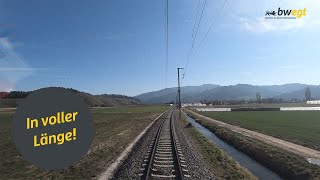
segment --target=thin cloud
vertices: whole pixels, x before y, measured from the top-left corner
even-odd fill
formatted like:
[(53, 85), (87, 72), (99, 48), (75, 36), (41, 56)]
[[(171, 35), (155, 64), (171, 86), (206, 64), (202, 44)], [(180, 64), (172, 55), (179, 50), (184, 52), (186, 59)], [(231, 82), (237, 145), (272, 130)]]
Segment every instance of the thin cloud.
[(253, 75), (253, 72), (249, 71), (242, 71), (244, 72), (240, 72), (240, 74), (248, 76), (251, 75)]
[(57, 75), (58, 76), (53, 76), (51, 77), (58, 78), (71, 78), (71, 76), (69, 76)]
[(0, 71), (34, 71), (43, 70), (47, 70), (44, 68), (23, 68), (9, 67), (0, 67)]
[(9, 40), (5, 37), (4, 38), (0, 38), (0, 59), (2, 59), (8, 56), (9, 56), (9, 55), (13, 49), (13, 46)]
[(10, 49), (8, 50), (13, 49), (13, 45), (12, 44), (8, 39), (9, 38), (3, 37), (5, 38), (0, 38), (0, 44), (2, 47), (2, 49), (6, 50), (4, 49)]
[(138, 35), (135, 33), (128, 33), (127, 36), (130, 37), (136, 37)]
[(57, 75), (43, 74), (38, 74), (37, 76), (45, 77), (50, 78), (63, 78), (68, 79), (72, 77), (68, 75)]
[(257, 60), (263, 60), (267, 59), (263, 56), (259, 56), (254, 58)]
[(283, 65), (285, 66), (280, 66), (280, 69), (289, 70), (294, 70), (301, 69), (304, 67), (300, 65)]
[(102, 37), (106, 40), (111, 40), (115, 38), (116, 37), (110, 35), (108, 36)]
[(29, 66), (19, 54), (15, 51), (14, 47), (15, 43), (11, 43), (11, 42), (8, 37), (1, 37), (0, 40), (0, 72), (1, 82), (6, 82), (2, 84), (0, 88), (3, 90), (13, 89), (18, 82), (31, 75), (35, 72), (41, 70), (47, 70), (44, 68), (36, 68)]
[(104, 36), (103, 39), (108, 40), (119, 39), (117, 38), (125, 37), (123, 38), (129, 37), (130, 38), (138, 36), (137, 35), (137, 33), (130, 32), (122, 35), (117, 34), (119, 35), (116, 34), (112, 34)]
[(258, 33), (262, 33), (276, 31), (281, 31), (296, 30), (301, 28), (305, 26), (306, 23), (305, 20), (301, 19), (297, 19), (279, 20), (265, 19), (264, 17), (260, 17), (258, 18), (252, 19), (244, 18), (240, 18), (240, 23), (241, 21), (242, 26), (246, 31), (251, 32)]

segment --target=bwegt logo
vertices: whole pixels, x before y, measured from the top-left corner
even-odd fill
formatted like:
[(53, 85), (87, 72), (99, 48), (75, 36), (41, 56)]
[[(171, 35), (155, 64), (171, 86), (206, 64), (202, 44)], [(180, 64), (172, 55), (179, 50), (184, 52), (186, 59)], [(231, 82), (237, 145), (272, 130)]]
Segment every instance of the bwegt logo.
[(307, 10), (306, 8), (302, 9), (294, 9), (286, 10), (282, 9), (279, 7), (277, 11), (266, 11), (265, 18), (268, 19), (294, 19), (301, 18), (307, 15)]

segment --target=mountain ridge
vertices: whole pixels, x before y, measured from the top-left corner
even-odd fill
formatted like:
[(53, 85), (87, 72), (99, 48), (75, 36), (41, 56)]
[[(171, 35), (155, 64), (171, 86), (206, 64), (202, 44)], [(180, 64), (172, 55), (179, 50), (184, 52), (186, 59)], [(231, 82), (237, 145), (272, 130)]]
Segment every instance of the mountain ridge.
[[(282, 99), (288, 101), (293, 99), (302, 101), (304, 98), (304, 93), (305, 87), (310, 86), (311, 91), (314, 98), (320, 99), (320, 85), (311, 85), (299, 83), (287, 83), (289, 84), (277, 85), (262, 85), (240, 84), (223, 86), (215, 84), (205, 84), (198, 86), (185, 86), (181, 87), (181, 101), (186, 103), (199, 102), (203, 100), (211, 101), (218, 100), (251, 100), (256, 98), (256, 93), (259, 92), (262, 98), (275, 98)], [(134, 97), (140, 100), (141, 102), (149, 104), (164, 103), (169, 103), (176, 100), (176, 96), (177, 88), (173, 86), (172, 88), (162, 89), (161, 90), (143, 93)]]

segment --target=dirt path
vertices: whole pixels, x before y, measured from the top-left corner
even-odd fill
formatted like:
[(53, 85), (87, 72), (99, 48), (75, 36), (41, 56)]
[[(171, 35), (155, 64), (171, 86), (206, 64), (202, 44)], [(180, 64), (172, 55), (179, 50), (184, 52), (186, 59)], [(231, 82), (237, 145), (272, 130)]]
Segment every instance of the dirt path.
[(235, 132), (237, 132), (249, 137), (257, 139), (264, 142), (281, 148), (296, 154), (305, 158), (311, 158), (320, 159), (320, 151), (319, 151), (290, 142), (277, 138), (257, 132), (243, 128), (225, 123), (208, 117), (202, 115), (193, 111), (187, 110), (185, 111), (190, 112), (193, 114), (198, 117), (212, 122), (218, 125), (222, 126), (231, 130)]

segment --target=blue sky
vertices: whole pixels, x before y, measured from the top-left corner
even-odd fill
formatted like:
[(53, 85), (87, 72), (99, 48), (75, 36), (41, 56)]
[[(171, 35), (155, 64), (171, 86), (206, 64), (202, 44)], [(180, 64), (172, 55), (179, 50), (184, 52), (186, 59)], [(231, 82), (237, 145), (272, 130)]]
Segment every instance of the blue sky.
[[(165, 28), (164, 1), (132, 0), (85, 1), (39, 0), (28, 1), (0, 0), (0, 91), (7, 90), (32, 90), (49, 86), (59, 86), (70, 87), (95, 94), (104, 93), (112, 93), (130, 95), (135, 95), (145, 92), (166, 88), (165, 71)], [(199, 85), (207, 83), (225, 85), (244, 83), (263, 85), (273, 84), (296, 83), (320, 84), (320, 54), (319, 49), (320, 31), (320, 2), (315, 0), (300, 0), (294, 2), (290, 0), (265, 1), (239, 0), (228, 1), (205, 40), (200, 43), (225, 0), (207, 0), (192, 55), (182, 83), (184, 85)], [(176, 86), (176, 67), (185, 67), (187, 60), (187, 54), (191, 44), (191, 37), (195, 20), (198, 0), (176, 0), (169, 2), (169, 44), (168, 87)], [(278, 6), (284, 9), (307, 9), (307, 16), (300, 19), (290, 20), (276, 20), (264, 19), (265, 11), (277, 10)], [(200, 0), (201, 9), (205, 0)]]

